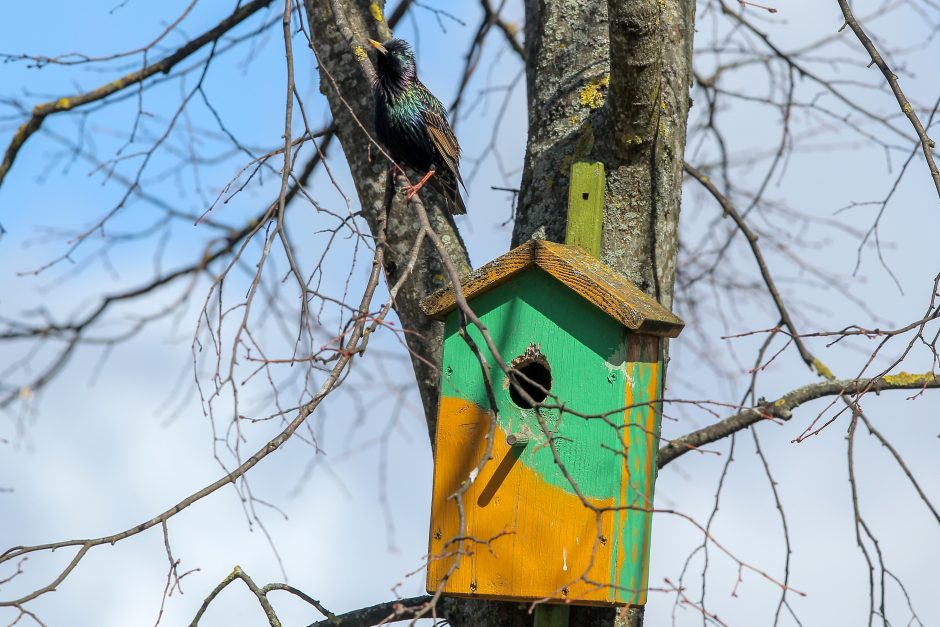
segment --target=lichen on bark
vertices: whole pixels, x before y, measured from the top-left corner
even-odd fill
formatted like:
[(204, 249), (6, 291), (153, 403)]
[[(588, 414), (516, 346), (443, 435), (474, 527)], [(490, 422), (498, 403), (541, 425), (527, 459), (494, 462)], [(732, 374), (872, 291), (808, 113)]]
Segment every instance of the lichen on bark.
[(519, 244), (543, 227), (546, 239), (563, 242), (565, 227), (565, 195), (556, 192), (567, 187), (570, 165), (577, 160), (603, 161), (607, 174), (602, 259), (666, 306), (671, 306), (678, 244), (677, 231), (686, 122), (688, 115), (694, 4), (691, 0), (648, 0), (625, 2), (586, 0), (526, 0), (526, 34), (529, 135), (519, 208), (512, 243)]

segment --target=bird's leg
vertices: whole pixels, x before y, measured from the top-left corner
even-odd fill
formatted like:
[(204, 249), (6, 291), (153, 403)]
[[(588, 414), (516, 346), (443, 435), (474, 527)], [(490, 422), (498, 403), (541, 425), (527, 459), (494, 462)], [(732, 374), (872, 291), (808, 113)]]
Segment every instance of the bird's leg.
[(415, 185), (408, 185), (403, 187), (402, 190), (407, 192), (406, 201), (410, 201), (430, 178), (434, 175), (436, 170), (433, 166), (420, 181)]

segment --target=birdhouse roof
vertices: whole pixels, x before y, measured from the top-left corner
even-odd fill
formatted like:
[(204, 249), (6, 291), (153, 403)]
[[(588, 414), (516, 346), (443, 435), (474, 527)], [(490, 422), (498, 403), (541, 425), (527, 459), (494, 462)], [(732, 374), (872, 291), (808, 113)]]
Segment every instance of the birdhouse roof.
[[(580, 248), (541, 240), (531, 240), (468, 274), (461, 282), (462, 293), (468, 301), (534, 267), (538, 267), (626, 327), (640, 333), (670, 337), (676, 337), (684, 326), (684, 322), (632, 283)], [(454, 290), (448, 287), (437, 291), (423, 299), (421, 306), (425, 313), (442, 321), (457, 305)]]

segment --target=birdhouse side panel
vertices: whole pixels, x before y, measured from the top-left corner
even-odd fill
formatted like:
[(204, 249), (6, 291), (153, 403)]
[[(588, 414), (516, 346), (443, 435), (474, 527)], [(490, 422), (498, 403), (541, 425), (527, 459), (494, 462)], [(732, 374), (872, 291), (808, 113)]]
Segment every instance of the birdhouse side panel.
[(618, 585), (631, 604), (645, 605), (647, 595), (653, 500), (657, 466), (655, 461), (661, 427), (662, 371), (662, 342), (659, 337), (633, 334), (629, 334), (626, 341), (627, 352), (624, 365), (627, 375), (624, 402), (625, 409), (624, 438), (625, 454), (622, 458), (623, 494), (616, 517), (614, 537), (621, 543), (619, 549), (630, 557), (623, 561), (629, 566), (620, 569), (616, 577)]
[[(635, 603), (645, 580), (648, 521), (634, 510), (651, 495), (651, 483), (641, 475), (649, 472), (649, 459), (638, 448), (656, 443), (645, 435), (657, 428), (656, 409), (623, 410), (629, 398), (650, 396), (649, 392), (626, 389), (637, 381), (656, 397), (657, 365), (629, 360), (630, 356), (649, 358), (622, 326), (540, 270), (534, 268), (470, 302), (507, 366), (543, 362), (550, 376), (550, 396), (538, 412), (513, 398), (510, 382), (477, 328), (467, 331), (489, 363), (498, 418), (493, 423), (492, 406), (477, 357), (460, 335), (455, 311), (446, 324), (430, 539), (429, 590), (491, 598), (548, 598), (585, 603)], [(528, 438), (528, 444), (512, 446), (506, 436)], [(489, 448), (489, 459), (480, 471), (475, 470)]]

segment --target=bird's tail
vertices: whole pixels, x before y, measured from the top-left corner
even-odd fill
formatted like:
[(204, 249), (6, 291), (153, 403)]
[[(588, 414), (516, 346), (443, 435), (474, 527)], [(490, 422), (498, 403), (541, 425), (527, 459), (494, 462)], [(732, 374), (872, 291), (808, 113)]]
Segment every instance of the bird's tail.
[(434, 186), (444, 199), (445, 206), (452, 215), (463, 215), (467, 213), (467, 209), (459, 189), (456, 181), (452, 176), (437, 176), (431, 179), (432, 183), (437, 179)]
[(467, 213), (467, 210), (459, 190), (454, 190), (453, 196), (449, 198), (445, 197), (449, 211), (453, 215), (463, 215)]

